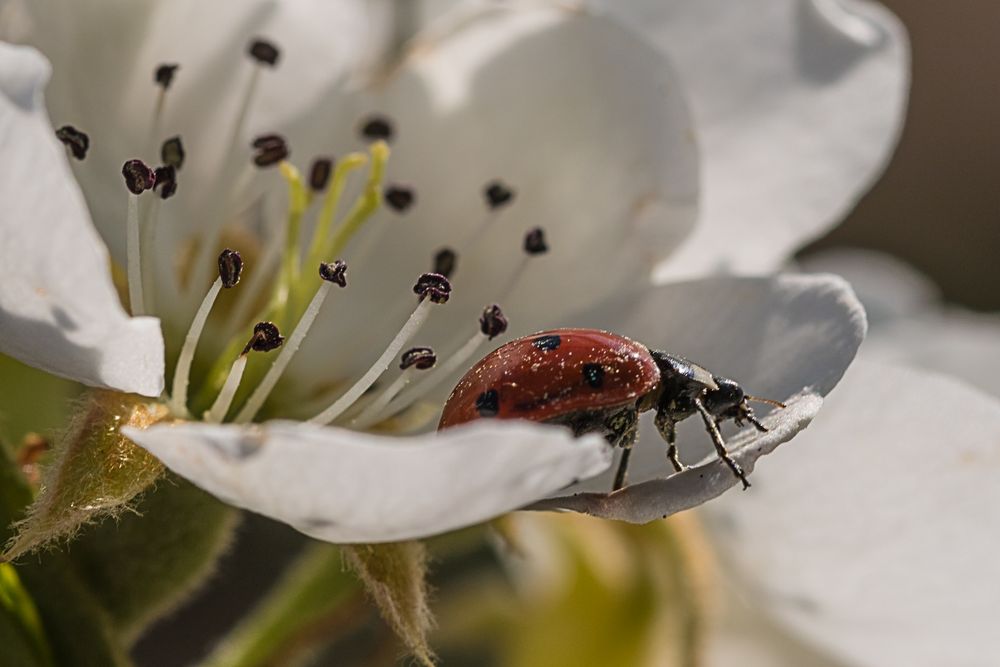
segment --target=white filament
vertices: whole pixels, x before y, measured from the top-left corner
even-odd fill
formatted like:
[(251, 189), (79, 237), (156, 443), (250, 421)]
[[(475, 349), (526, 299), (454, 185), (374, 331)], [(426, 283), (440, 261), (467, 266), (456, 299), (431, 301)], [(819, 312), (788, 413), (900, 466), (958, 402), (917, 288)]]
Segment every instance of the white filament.
[(418, 369), (414, 366), (403, 371), (394, 382), (381, 393), (355, 418), (349, 424), (355, 428), (367, 428), (380, 421), (379, 416), (382, 411), (412, 379), (413, 375)]
[(190, 370), (198, 343), (205, 324), (222, 286), (222, 278), (216, 278), (197, 311), (188, 331), (178, 359), (173, 380), (170, 404), (171, 411), (177, 415), (187, 415), (186, 404)]
[(140, 236), (138, 206), (138, 195), (130, 194), (128, 200), (127, 223), (127, 266), (129, 299), (132, 316), (140, 316), (145, 314), (140, 253)]
[(309, 420), (310, 423), (328, 424), (338, 417), (369, 389), (411, 338), (419, 331), (429, 315), (433, 302), (425, 297), (420, 303), (383, 353), (368, 371), (344, 394), (331, 405), (323, 411)]
[(221, 423), (228, 412), (243, 376), (247, 362), (247, 354), (241, 354), (232, 366), (224, 384), (211, 408), (203, 416), (204, 421), (210, 423)]
[(235, 423), (246, 423), (251, 421), (264, 403), (290, 362), (293, 356), (300, 346), (313, 323), (333, 283), (323, 281), (296, 326), (292, 333), (282, 347), (281, 351), (264, 377), (255, 389), (235, 419)]
[(463, 346), (441, 364), (433, 369), (429, 370), (421, 379), (403, 391), (395, 398), (386, 404), (370, 423), (377, 423), (395, 414), (408, 407), (419, 398), (427, 394), (458, 370), (474, 355), (479, 347), (488, 340), (488, 336), (479, 332), (467, 341)]

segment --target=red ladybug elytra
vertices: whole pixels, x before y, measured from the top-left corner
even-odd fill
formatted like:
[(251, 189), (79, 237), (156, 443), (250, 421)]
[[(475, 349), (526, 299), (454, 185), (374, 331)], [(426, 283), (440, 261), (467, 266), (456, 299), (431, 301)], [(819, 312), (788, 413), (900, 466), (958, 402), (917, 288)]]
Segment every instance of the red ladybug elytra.
[(631, 449), (637, 435), (638, 413), (656, 409), (654, 424), (669, 445), (668, 456), (676, 471), (683, 470), (675, 444), (677, 423), (699, 412), (718, 454), (747, 489), (750, 485), (740, 465), (728, 454), (718, 424), (731, 418), (739, 425), (748, 420), (758, 431), (766, 431), (749, 406), (749, 399), (784, 408), (780, 402), (748, 396), (736, 381), (714, 375), (705, 368), (680, 357), (652, 349), (618, 334), (592, 329), (566, 328), (537, 333), (509, 342), (483, 358), (459, 381), (444, 406), (439, 430), (481, 418), (520, 419), (567, 425), (578, 436), (588, 433), (603, 434), (611, 445), (624, 448), (612, 490), (623, 487)]

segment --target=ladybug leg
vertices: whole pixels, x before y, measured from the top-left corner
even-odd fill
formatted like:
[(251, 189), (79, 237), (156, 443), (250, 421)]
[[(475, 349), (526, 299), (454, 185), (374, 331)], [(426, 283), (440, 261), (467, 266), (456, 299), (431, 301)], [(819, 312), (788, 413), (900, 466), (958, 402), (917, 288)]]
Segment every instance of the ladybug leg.
[(622, 453), (613, 483), (612, 492), (624, 488), (632, 447), (637, 438), (638, 426), (638, 410), (633, 407), (614, 413), (605, 420), (606, 438), (611, 445), (622, 448)]
[(676, 422), (663, 410), (658, 410), (654, 420), (654, 424), (662, 438), (668, 443), (667, 456), (673, 467), (676, 472), (682, 472), (687, 467), (680, 461), (676, 441)]
[(740, 480), (745, 490), (751, 486), (742, 468), (729, 453), (725, 446), (725, 443), (717, 426), (714, 418), (704, 405), (700, 396), (694, 399), (694, 405), (703, 418), (704, 423), (716, 449), (717, 454)]

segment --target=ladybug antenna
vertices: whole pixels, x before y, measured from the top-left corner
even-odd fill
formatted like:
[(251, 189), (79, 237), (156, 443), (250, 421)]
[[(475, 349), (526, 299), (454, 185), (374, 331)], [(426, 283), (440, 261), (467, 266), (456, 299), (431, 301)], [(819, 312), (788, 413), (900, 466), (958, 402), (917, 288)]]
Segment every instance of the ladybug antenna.
[(746, 400), (750, 401), (764, 404), (783, 409), (787, 407), (786, 404), (776, 400), (759, 397), (747, 394), (745, 397)]
[(424, 325), (434, 305), (446, 303), (450, 297), (451, 285), (447, 278), (439, 274), (426, 273), (419, 276), (412, 290), (419, 298), (418, 305), (382, 354), (362, 377), (358, 380), (341, 396), (328, 407), (308, 421), (312, 424), (329, 424), (339, 417), (370, 389), (381, 375), (386, 371), (392, 361)]
[(452, 378), (457, 371), (464, 369), (480, 347), (489, 341), (505, 332), (508, 326), (508, 320), (498, 304), (490, 304), (484, 308), (480, 317), (478, 330), (439, 366), (426, 374), (411, 386), (406, 388), (375, 412), (368, 415), (360, 415), (351, 425), (360, 428), (365, 428), (384, 420), (409, 407), (421, 397), (426, 395), (444, 381)]
[(346, 278), (347, 264), (340, 260), (330, 263), (320, 263), (318, 272), (322, 282), (282, 349), (235, 419), (235, 423), (247, 423), (253, 419), (270, 394), (300, 346), (315, 320), (326, 298), (333, 286), (344, 288), (347, 284)]

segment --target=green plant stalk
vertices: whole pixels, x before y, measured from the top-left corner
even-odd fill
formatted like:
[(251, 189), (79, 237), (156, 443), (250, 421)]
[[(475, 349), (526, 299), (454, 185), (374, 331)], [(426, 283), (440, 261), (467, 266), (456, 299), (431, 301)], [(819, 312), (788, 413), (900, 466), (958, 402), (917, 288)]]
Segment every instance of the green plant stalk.
[[(325, 643), (349, 625), (353, 630), (352, 620), (368, 620), (364, 610), (353, 614), (357, 619), (341, 618), (338, 612), (364, 599), (356, 578), (344, 568), (340, 549), (326, 544), (314, 544), (307, 547), (272, 590), (258, 605), (202, 663), (199, 667), (260, 667), (276, 664), (279, 657), (286, 659), (298, 652), (316, 648), (317, 643)], [(330, 620), (338, 621), (340, 628), (331, 628), (320, 638), (314, 636), (317, 626), (326, 627)]]

